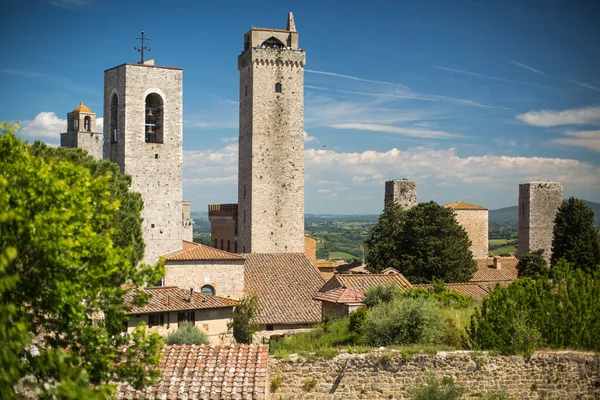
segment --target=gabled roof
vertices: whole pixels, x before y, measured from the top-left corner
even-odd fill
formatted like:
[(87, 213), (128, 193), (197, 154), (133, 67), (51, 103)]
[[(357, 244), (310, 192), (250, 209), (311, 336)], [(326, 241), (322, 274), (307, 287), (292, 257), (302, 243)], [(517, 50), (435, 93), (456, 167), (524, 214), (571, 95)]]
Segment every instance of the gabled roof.
[[(145, 314), (149, 313), (188, 310), (233, 307), (237, 304), (236, 300), (194, 292), (193, 298), (193, 302), (189, 301), (190, 295), (190, 291), (176, 287), (148, 287), (133, 289), (126, 293), (124, 299), (124, 305), (129, 309), (126, 314)], [(145, 307), (139, 307), (132, 303), (137, 290), (138, 291), (152, 295)]]
[(311, 297), (323, 286), (324, 280), (316, 269), (310, 262), (303, 253), (257, 253), (255, 254), (245, 254), (245, 292), (257, 295), (260, 308), (258, 322), (264, 324), (298, 324), (317, 323), (321, 321), (321, 305)]
[(471, 282), (486, 282), (509, 281), (513, 281), (517, 279), (518, 275), (518, 271), (516, 267), (518, 263), (518, 259), (513, 256), (509, 257), (500, 257), (501, 265), (501, 269), (494, 268), (492, 257), (476, 258), (475, 259), (478, 268), (471, 280)]
[(367, 292), (370, 288), (383, 285), (395, 284), (403, 291), (413, 286), (402, 274), (336, 274), (318, 291), (324, 293), (339, 287), (354, 289), (362, 293)]
[(221, 250), (193, 242), (183, 241), (181, 250), (163, 256), (166, 261), (200, 261), (223, 260), (242, 260), (245, 258), (237, 254)]
[(481, 206), (465, 202), (459, 201), (458, 202), (454, 202), (449, 204), (444, 205), (445, 208), (448, 208), (456, 210), (488, 210), (488, 208)]
[(153, 385), (141, 390), (135, 390), (131, 385), (119, 384), (116, 397), (122, 399), (142, 398), (147, 399), (179, 399), (183, 398), (196, 399), (265, 399), (267, 389), (268, 345), (233, 345), (229, 346), (189, 345), (164, 345), (161, 351), (161, 358), (159, 368), (161, 375)]
[(350, 288), (339, 287), (323, 293), (319, 292), (312, 298), (319, 301), (324, 301), (333, 303), (348, 304), (361, 304), (364, 300), (364, 293), (358, 290)]

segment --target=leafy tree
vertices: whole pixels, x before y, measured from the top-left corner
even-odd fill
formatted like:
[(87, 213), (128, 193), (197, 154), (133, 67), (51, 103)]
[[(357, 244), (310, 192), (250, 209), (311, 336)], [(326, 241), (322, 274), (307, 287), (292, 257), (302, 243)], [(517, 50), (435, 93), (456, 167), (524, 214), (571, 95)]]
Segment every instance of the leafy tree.
[(387, 285), (378, 285), (369, 289), (365, 294), (365, 298), (364, 303), (368, 308), (372, 308), (380, 304), (384, 303), (388, 303), (399, 297), (402, 293), (400, 289), (397, 285), (393, 284)]
[(539, 276), (546, 276), (549, 270), (546, 261), (543, 256), (544, 250), (540, 249), (523, 254), (519, 260), (517, 265), (518, 273), (518, 278), (525, 278), (523, 277), (535, 278)]
[(578, 199), (571, 197), (568, 201), (564, 202), (558, 211), (555, 220), (551, 265), (556, 265), (558, 261), (563, 258), (568, 262), (573, 264), (576, 268), (580, 268), (588, 272), (600, 269), (600, 240), (598, 231), (594, 224), (594, 212), (584, 203)]
[(165, 344), (185, 344), (190, 345), (194, 344), (198, 345), (205, 344), (209, 344), (208, 338), (206, 334), (197, 327), (190, 321), (183, 321), (179, 326), (177, 330), (169, 334), (165, 339)]
[(466, 232), (455, 219), (452, 211), (433, 202), (421, 203), (407, 211), (402, 210), (396, 205), (388, 205), (365, 243), (368, 250), (367, 267), (370, 271), (376, 273), (389, 266), (396, 268), (412, 282), (419, 283), (429, 283), (435, 277), (447, 282), (468, 282), (478, 267), (469, 248), (471, 243)]
[(158, 335), (147, 335), (143, 325), (127, 336), (120, 335), (127, 318), (123, 304), (124, 284), (141, 286), (162, 277), (162, 266), (134, 265), (133, 245), (116, 246), (114, 240), (118, 235), (115, 222), (120, 206), (111, 186), (114, 182), (112, 174), (93, 176), (89, 169), (50, 155), (37, 157), (29, 144), (24, 143), (15, 136), (16, 127), (3, 123), (0, 138), (0, 254), (7, 254), (13, 258), (0, 269), (0, 309), (7, 311), (0, 319), (0, 335), (9, 335), (11, 345), (0, 349), (0, 390), (5, 398), (21, 397), (14, 387), (24, 385), (41, 397), (76, 398), (107, 398), (115, 388), (109, 382), (124, 381), (139, 389), (156, 378), (161, 340)]
[(255, 321), (259, 311), (258, 298), (254, 295), (246, 295), (239, 300), (238, 304), (234, 309), (232, 321), (228, 323), (228, 330), (232, 331), (234, 338), (238, 343), (247, 344), (251, 344), (254, 332), (261, 326)]

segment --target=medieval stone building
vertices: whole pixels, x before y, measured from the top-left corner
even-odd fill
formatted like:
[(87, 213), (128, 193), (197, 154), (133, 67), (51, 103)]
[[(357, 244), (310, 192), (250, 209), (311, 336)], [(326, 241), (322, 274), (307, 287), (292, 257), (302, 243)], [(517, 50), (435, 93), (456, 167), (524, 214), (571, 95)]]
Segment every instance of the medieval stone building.
[(384, 206), (391, 202), (399, 204), (402, 209), (407, 210), (418, 204), (417, 193), (417, 185), (415, 181), (405, 179), (386, 181), (385, 183)]
[(102, 142), (101, 133), (95, 131), (96, 125), (96, 114), (92, 112), (89, 108), (81, 102), (73, 111), (67, 114), (67, 133), (61, 133), (60, 142), (61, 147), (80, 148), (84, 149), (91, 155), (97, 159), (102, 159)]
[(470, 250), (475, 258), (488, 257), (488, 208), (460, 201), (443, 206), (452, 210), (457, 221), (466, 231), (471, 242)]

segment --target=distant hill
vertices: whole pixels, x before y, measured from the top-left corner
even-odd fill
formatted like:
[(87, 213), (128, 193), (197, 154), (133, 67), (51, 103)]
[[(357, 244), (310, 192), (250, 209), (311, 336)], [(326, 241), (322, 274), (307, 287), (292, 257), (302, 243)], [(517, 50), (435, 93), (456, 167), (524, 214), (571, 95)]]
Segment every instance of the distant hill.
[[(511, 222), (516, 224), (518, 221), (518, 206), (514, 206), (510, 207), (507, 207), (495, 210), (489, 210), (489, 222)], [(593, 210), (595, 218), (595, 225), (600, 227), (600, 203), (596, 203), (584, 200), (582, 200), (585, 204)]]

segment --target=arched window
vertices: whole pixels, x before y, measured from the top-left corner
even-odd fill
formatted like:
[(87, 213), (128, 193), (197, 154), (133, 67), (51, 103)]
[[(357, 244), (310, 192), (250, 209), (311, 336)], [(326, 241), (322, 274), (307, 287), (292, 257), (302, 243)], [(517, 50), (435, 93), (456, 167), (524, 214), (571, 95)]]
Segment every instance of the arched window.
[(91, 118), (90, 116), (86, 116), (84, 119), (84, 131), (89, 132), (91, 131)]
[(270, 38), (264, 41), (259, 47), (262, 48), (269, 48), (284, 49), (286, 46), (278, 39), (274, 37), (270, 37)]
[(277, 82), (275, 85), (275, 92), (277, 93), (281, 93), (282, 91), (282, 86), (280, 82)]
[(230, 252), (230, 240), (228, 240), (227, 245), (227, 251)]
[(221, 245), (220, 249), (223, 250), (224, 248), (224, 241), (225, 240), (221, 239)]
[(163, 143), (163, 101), (160, 95), (156, 93), (151, 93), (146, 97), (145, 104), (145, 143)]
[(216, 292), (213, 286), (209, 285), (205, 285), (201, 287), (201, 293), (207, 295), (215, 295)]
[(109, 134), (111, 143), (117, 143), (117, 138), (118, 116), (118, 107), (119, 109), (118, 101), (118, 97), (116, 93), (111, 97), (110, 116), (110, 130)]
[(79, 120), (77, 118), (73, 118), (72, 123), (72, 128), (74, 132), (77, 132), (78, 130), (78, 126)]

